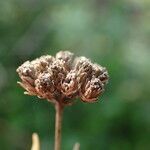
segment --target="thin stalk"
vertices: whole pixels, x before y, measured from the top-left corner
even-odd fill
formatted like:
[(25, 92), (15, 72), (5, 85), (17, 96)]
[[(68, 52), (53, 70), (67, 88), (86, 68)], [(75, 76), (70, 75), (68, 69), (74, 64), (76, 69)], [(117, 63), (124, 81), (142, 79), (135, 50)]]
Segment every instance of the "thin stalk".
[(39, 137), (37, 133), (33, 133), (32, 136), (32, 145), (31, 150), (40, 150), (40, 142)]
[(54, 150), (61, 150), (61, 133), (62, 119), (63, 111), (63, 107), (61, 103), (57, 102), (55, 105), (56, 114), (55, 119), (55, 141)]
[(73, 150), (80, 150), (80, 144), (79, 143), (75, 143), (74, 148), (73, 146)]

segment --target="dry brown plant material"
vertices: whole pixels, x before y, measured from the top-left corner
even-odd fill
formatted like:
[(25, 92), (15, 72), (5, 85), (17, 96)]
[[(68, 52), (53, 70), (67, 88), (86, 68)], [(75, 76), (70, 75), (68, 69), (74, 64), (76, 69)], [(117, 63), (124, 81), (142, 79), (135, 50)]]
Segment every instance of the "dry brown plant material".
[(80, 57), (75, 57), (74, 54), (68, 51), (59, 51), (55, 57), (48, 55), (42, 56), (32, 61), (27, 61), (17, 68), (17, 72), (21, 78), (21, 82), (17, 82), (27, 91), (24, 92), (25, 94), (37, 96), (42, 99), (46, 99), (50, 102), (55, 104), (56, 111), (55, 134), (55, 150), (60, 150), (61, 140), (61, 126), (63, 110), (65, 106), (73, 104), (75, 98), (80, 98), (84, 102), (91, 103), (97, 101), (98, 97), (103, 93), (105, 84), (108, 82), (109, 77), (106, 68), (94, 63), (94, 64), (88, 59), (82, 56)]

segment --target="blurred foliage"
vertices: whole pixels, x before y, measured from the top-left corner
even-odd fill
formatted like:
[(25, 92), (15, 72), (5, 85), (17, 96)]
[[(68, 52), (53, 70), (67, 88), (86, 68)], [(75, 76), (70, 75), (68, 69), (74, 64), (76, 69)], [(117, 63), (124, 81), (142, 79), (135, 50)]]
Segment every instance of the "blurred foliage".
[(1, 0), (0, 5), (0, 96), (0, 149), (5, 150), (26, 150), (31, 148), (31, 136), (33, 132), (38, 132), (42, 143), (42, 150), (53, 149), (54, 133), (54, 107), (45, 100), (40, 100), (36, 97), (32, 97), (23, 95), (23, 90), (16, 83), (19, 79), (15, 69), (26, 60), (31, 60), (41, 55), (48, 54), (54, 55), (58, 50), (70, 50), (77, 55), (83, 55), (108, 68), (110, 76), (110, 81), (106, 88), (105, 93), (100, 97), (98, 102), (93, 104), (86, 104), (79, 101), (74, 105), (65, 109), (63, 127), (63, 137), (62, 146), (63, 150), (71, 150), (75, 142), (80, 142), (81, 146), (81, 150), (121, 150), (148, 150), (150, 147), (150, 91), (149, 93), (150, 85), (150, 49), (150, 0), (94, 0), (90, 1), (84, 0), (77, 1), (65, 0)]

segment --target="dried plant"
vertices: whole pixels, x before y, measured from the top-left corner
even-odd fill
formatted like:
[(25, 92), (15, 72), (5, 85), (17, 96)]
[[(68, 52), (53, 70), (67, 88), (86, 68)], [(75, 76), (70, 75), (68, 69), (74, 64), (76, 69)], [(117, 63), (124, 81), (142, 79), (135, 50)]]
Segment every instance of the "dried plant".
[(55, 104), (56, 111), (55, 134), (55, 150), (60, 150), (61, 138), (61, 126), (63, 109), (65, 106), (73, 104), (75, 98), (80, 98), (84, 102), (90, 103), (95, 102), (102, 93), (103, 93), (105, 84), (108, 82), (108, 73), (105, 67), (103, 67), (97, 64), (93, 64), (90, 60), (84, 57), (74, 57), (74, 54), (68, 51), (61, 51), (57, 53), (55, 57), (49, 55), (43, 56), (32, 61), (27, 61), (18, 67), (17, 71), (21, 79), (21, 82), (17, 82), (26, 90), (24, 93), (30, 95), (35, 95), (42, 99), (46, 99), (51, 102)]

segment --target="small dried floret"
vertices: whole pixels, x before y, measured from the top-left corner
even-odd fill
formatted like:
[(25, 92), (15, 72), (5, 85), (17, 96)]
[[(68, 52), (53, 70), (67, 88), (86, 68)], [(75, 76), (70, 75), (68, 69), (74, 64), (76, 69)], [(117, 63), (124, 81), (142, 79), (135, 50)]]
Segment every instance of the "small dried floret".
[(65, 63), (64, 64), (67, 70), (71, 70), (73, 60), (74, 56), (74, 54), (68, 51), (61, 51), (56, 54), (56, 59), (63, 60)]
[(106, 68), (101, 66), (97, 64), (93, 64), (92, 69), (93, 67), (93, 75), (101, 80), (102, 83), (105, 84), (107, 83), (109, 76), (107, 71)]
[(36, 78), (35, 77), (35, 72), (33, 64), (32, 66), (31, 63), (28, 61), (27, 61), (24, 63), (19, 67), (18, 67), (17, 71), (21, 79), (23, 76), (30, 77), (32, 79)]
[(92, 70), (92, 64), (90, 60), (85, 57), (81, 56), (83, 57), (77, 57), (74, 62), (75, 64), (74, 68), (76, 68), (74, 69), (81, 73), (85, 73), (83, 72), (90, 73)]
[(63, 81), (61, 85), (61, 89), (62, 93), (66, 95), (67, 96), (73, 95), (78, 92), (78, 86), (77, 75), (75, 71), (73, 70), (69, 72), (66, 77)]
[(80, 93), (81, 99), (86, 102), (95, 102), (100, 94), (103, 92), (103, 83), (99, 80), (101, 79), (95, 78), (93, 77), (92, 79), (88, 81), (84, 84), (82, 85)]
[(36, 90), (39, 94), (39, 96), (44, 98), (53, 99), (54, 91), (55, 93), (55, 88), (53, 79), (53, 75), (49, 73), (42, 73), (37, 77), (39, 78), (35, 80), (35, 86)]
[(102, 71), (104, 72), (100, 75), (99, 75), (98, 79), (99, 78), (103, 84), (107, 84), (108, 82), (108, 80), (109, 76), (107, 71), (106, 68)]
[(61, 51), (56, 54), (56, 59), (58, 59), (62, 60), (66, 62), (72, 62), (73, 60), (73, 58), (74, 54), (68, 51)]
[(24, 88), (24, 90), (25, 88), (27, 92), (24, 93), (30, 95), (35, 95), (37, 94), (34, 86), (35, 74), (34, 66), (29, 63), (31, 62), (27, 61), (26, 62), (21, 65), (23, 66), (18, 67), (17, 71), (22, 81), (23, 82), (18, 82), (18, 84)]
[(77, 57), (74, 62), (74, 69), (76, 70), (78, 77), (79, 86), (84, 82), (85, 82), (87, 78), (91, 79), (92, 75), (92, 64), (90, 60), (82, 56), (83, 57)]
[(65, 62), (62, 60), (58, 60), (54, 61), (51, 65), (50, 67), (49, 65), (48, 72), (52, 72), (53, 74), (53, 80), (55, 81), (55, 85), (57, 89), (60, 89), (61, 84), (62, 80), (64, 80), (68, 72), (65, 67)]
[(36, 71), (36, 76), (37, 76), (42, 72), (46, 71), (51, 64), (53, 63), (54, 59), (55, 58), (49, 55), (43, 55), (45, 56), (41, 56), (41, 57), (36, 59), (32, 61), (31, 60), (31, 64), (35, 67), (34, 68)]
[(94, 64), (92, 65), (93, 75), (97, 77), (101, 74), (103, 73), (103, 68), (105, 68), (97, 64)]

